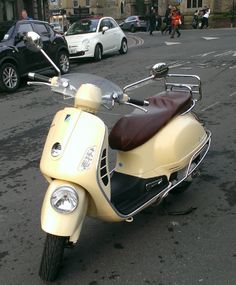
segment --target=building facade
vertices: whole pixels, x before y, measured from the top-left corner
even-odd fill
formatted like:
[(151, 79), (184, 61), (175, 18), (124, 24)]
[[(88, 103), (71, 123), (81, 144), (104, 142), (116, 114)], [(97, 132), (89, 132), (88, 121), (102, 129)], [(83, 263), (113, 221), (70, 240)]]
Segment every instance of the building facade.
[(236, 0), (16, 0), (0, 0), (0, 21), (16, 20), (21, 18), (21, 10), (26, 9), (31, 18), (49, 21), (55, 21), (63, 23), (77, 18), (92, 14), (97, 15), (102, 15), (111, 16), (119, 20), (126, 18), (128, 16), (137, 14), (144, 15), (149, 13), (151, 6), (157, 9), (159, 15), (163, 16), (169, 4), (177, 5), (185, 16), (190, 17), (192, 16), (196, 9), (200, 9), (207, 5), (211, 10), (211, 19), (213, 15), (222, 15), (229, 16), (229, 19), (234, 20), (236, 17)]
[(16, 0), (18, 1), (12, 0), (0, 0), (0, 22), (2, 21), (6, 21), (17, 20), (21, 19), (21, 11), (22, 9), (26, 9), (28, 13), (28, 15), (34, 19), (47, 20), (49, 19), (49, 11), (48, 0)]

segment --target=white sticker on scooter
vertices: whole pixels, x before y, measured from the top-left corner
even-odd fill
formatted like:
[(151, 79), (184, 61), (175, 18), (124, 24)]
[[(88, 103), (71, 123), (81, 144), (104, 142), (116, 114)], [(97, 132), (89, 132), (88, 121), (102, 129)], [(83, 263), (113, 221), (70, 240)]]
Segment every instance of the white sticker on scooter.
[(94, 146), (89, 148), (88, 148), (85, 153), (82, 161), (79, 167), (79, 171), (84, 171), (89, 169), (92, 163), (93, 159), (95, 155), (95, 151), (96, 147)]

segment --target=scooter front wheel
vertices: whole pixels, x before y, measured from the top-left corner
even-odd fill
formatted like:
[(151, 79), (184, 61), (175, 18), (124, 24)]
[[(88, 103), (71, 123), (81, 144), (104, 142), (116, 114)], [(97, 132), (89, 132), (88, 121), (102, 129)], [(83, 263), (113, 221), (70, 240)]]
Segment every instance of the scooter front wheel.
[(44, 249), (41, 261), (39, 272), (39, 275), (43, 281), (54, 281), (58, 275), (63, 256), (65, 246), (68, 239), (67, 237), (55, 236), (56, 235), (47, 234), (45, 242)]

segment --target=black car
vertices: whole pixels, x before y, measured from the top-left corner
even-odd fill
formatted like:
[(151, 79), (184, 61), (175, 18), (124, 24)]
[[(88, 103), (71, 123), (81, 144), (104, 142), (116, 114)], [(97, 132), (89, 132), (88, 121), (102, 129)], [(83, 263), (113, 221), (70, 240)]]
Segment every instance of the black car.
[(43, 49), (60, 69), (62, 73), (68, 73), (70, 68), (69, 59), (69, 55), (67, 42), (63, 36), (53, 30), (49, 23), (43, 21), (33, 20), (22, 20), (14, 23), (4, 36), (0, 43), (0, 90), (10, 92), (15, 91), (19, 86), (21, 77), (26, 76), (28, 72), (42, 72), (51, 68), (52, 68), (50, 64), (40, 51), (36, 52), (27, 49), (24, 40), (26, 33), (30, 31), (34, 31), (40, 35), (43, 42)]

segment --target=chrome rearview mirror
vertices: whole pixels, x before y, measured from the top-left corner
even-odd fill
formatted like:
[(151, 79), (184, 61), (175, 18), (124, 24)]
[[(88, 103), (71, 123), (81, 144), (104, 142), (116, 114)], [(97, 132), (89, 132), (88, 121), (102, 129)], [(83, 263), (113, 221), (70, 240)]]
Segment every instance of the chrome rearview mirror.
[(41, 38), (40, 35), (39, 36), (36, 32), (31, 31), (27, 32), (27, 33), (25, 37), (25, 43), (27, 48), (31, 50), (36, 52), (42, 50), (43, 46), (43, 43)]
[(158, 63), (154, 65), (153, 65), (150, 71), (150, 76), (148, 77), (133, 83), (128, 85), (123, 88), (124, 93), (126, 90), (143, 83), (147, 81), (152, 80), (163, 78), (164, 78), (169, 75), (168, 74), (169, 68), (166, 63)]
[(27, 48), (35, 52), (36, 52), (40, 51), (44, 56), (50, 63), (55, 69), (58, 73), (58, 76), (61, 77), (61, 72), (59, 68), (56, 65), (46, 53), (43, 49), (43, 42), (40, 36), (40, 35), (35, 32), (31, 31), (29, 31), (24, 38), (24, 41)]
[(154, 79), (157, 78), (162, 78), (167, 76), (168, 74), (169, 68), (166, 63), (158, 63), (156, 64), (152, 67), (150, 71), (150, 75), (154, 77)]

